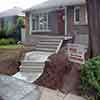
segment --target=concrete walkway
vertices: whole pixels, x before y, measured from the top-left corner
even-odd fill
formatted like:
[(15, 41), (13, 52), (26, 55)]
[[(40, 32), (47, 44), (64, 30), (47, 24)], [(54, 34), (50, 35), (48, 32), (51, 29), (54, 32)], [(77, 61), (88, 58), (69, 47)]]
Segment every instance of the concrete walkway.
[(74, 95), (70, 94), (67, 95), (60, 92), (61, 91), (55, 90), (57, 91), (43, 87), (41, 87), (25, 82), (21, 80), (19, 80), (10, 76), (0, 75), (0, 97), (4, 100), (85, 100), (85, 99), (79, 96)]

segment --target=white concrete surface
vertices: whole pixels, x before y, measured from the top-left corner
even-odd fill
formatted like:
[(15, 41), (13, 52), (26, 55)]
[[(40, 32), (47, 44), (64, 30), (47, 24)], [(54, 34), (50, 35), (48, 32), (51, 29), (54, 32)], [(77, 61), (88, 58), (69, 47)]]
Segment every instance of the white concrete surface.
[(26, 53), (24, 60), (27, 61), (25, 60), (30, 60), (31, 61), (32, 60), (34, 62), (44, 62), (47, 58), (47, 57), (53, 53), (49, 52), (43, 52), (37, 51), (34, 51)]
[(23, 72), (19, 72), (12, 76), (13, 77), (14, 77), (18, 79), (23, 80), (30, 83), (34, 82), (38, 77), (39, 79), (39, 77), (42, 73), (37, 72), (31, 73)]
[(78, 96), (71, 94), (67, 94), (69, 95), (64, 94), (57, 90), (53, 90), (48, 88), (37, 86), (33, 84), (31, 84), (27, 82), (23, 81), (13, 77), (5, 75), (0, 75), (0, 97), (1, 97), (5, 100), (85, 100), (85, 99), (79, 96)]
[(37, 86), (26, 82), (21, 80), (19, 80), (10, 76), (2, 75), (0, 75), (0, 97), (4, 100), (39, 100), (40, 96), (40, 92)]

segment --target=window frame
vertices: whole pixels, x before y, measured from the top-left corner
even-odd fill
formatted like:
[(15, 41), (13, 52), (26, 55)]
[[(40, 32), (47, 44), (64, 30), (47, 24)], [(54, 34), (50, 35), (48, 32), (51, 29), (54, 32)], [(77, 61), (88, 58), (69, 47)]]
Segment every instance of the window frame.
[[(38, 29), (36, 29), (37, 23), (36, 25), (36, 21), (35, 24), (34, 27), (35, 25), (35, 30), (33, 30), (33, 22), (32, 23), (32, 32), (49, 32), (50, 31), (49, 28), (48, 23), (49, 25), (48, 20), (48, 13), (46, 12), (47, 13), (43, 12), (45, 13), (40, 13), (32, 14), (32, 21), (33, 21), (33, 17), (39, 16), (38, 21), (39, 21), (38, 25)], [(47, 20), (44, 22), (47, 24), (46, 29), (40, 29), (40, 24), (41, 26), (40, 22), (41, 23), (40, 21), (41, 17), (42, 17), (45, 16)], [(43, 26), (41, 27), (44, 27), (45, 26), (43, 22)]]
[[(80, 6), (76, 6), (75, 8), (74, 6), (74, 24), (80, 24), (81, 20), (81, 7)], [(78, 8), (80, 12), (79, 13), (79, 21), (76, 21), (76, 11)]]

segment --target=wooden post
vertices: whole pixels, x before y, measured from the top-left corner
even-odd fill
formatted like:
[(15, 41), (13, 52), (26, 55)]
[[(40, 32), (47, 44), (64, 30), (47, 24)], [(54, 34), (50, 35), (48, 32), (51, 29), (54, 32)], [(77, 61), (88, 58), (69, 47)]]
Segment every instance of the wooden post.
[(87, 7), (88, 13), (89, 27), (89, 52), (91, 56), (89, 57), (92, 57), (100, 55), (100, 0), (87, 0)]

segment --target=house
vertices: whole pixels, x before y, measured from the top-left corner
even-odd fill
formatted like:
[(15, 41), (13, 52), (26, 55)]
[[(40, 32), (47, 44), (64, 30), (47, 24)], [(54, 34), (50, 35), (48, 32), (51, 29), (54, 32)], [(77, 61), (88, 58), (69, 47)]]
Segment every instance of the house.
[[(23, 62), (21, 71), (25, 71), (32, 72), (38, 68), (40, 70), (37, 72), (41, 71), (44, 61), (42, 63), (42, 60), (39, 64), (34, 58), (42, 59), (38, 55), (39, 55), (41, 51), (43, 55), (42, 56), (48, 53), (52, 54), (53, 53), (57, 53), (60, 49), (62, 45), (62, 39), (67, 39), (68, 37), (68, 35), (74, 35), (75, 33), (75, 42), (78, 43), (87, 44), (88, 42), (88, 25), (86, 1), (84, 0), (48, 0), (41, 4), (34, 6), (29, 9), (26, 10), (26, 22), (25, 20), (26, 26), (26, 33), (29, 33), (26, 43), (28, 43), (30, 42), (35, 51), (31, 52), (28, 56), (24, 57), (26, 58)], [(35, 62), (30, 64), (32, 65), (29, 65), (29, 58), (31, 63), (31, 61), (33, 61)], [(34, 52), (36, 56), (34, 57)], [(35, 66), (34, 68), (30, 66)], [(43, 59), (44, 60), (44, 58), (42, 58)]]
[(26, 10), (26, 32), (29, 32), (31, 34), (39, 34), (44, 35), (42, 34), (53, 35), (63, 35), (65, 36), (69, 34), (78, 34), (82, 35), (85, 39), (85, 36), (83, 36), (88, 34), (88, 25), (87, 12), (86, 1), (84, 0), (49, 0), (47, 1), (46, 1), (41, 4), (34, 6), (29, 9)]
[(14, 7), (11, 9), (9, 9), (0, 13), (0, 29), (4, 29), (9, 30), (15, 27), (15, 24), (16, 26), (18, 16), (25, 16), (24, 12), (22, 11), (24, 10), (18, 7)]

